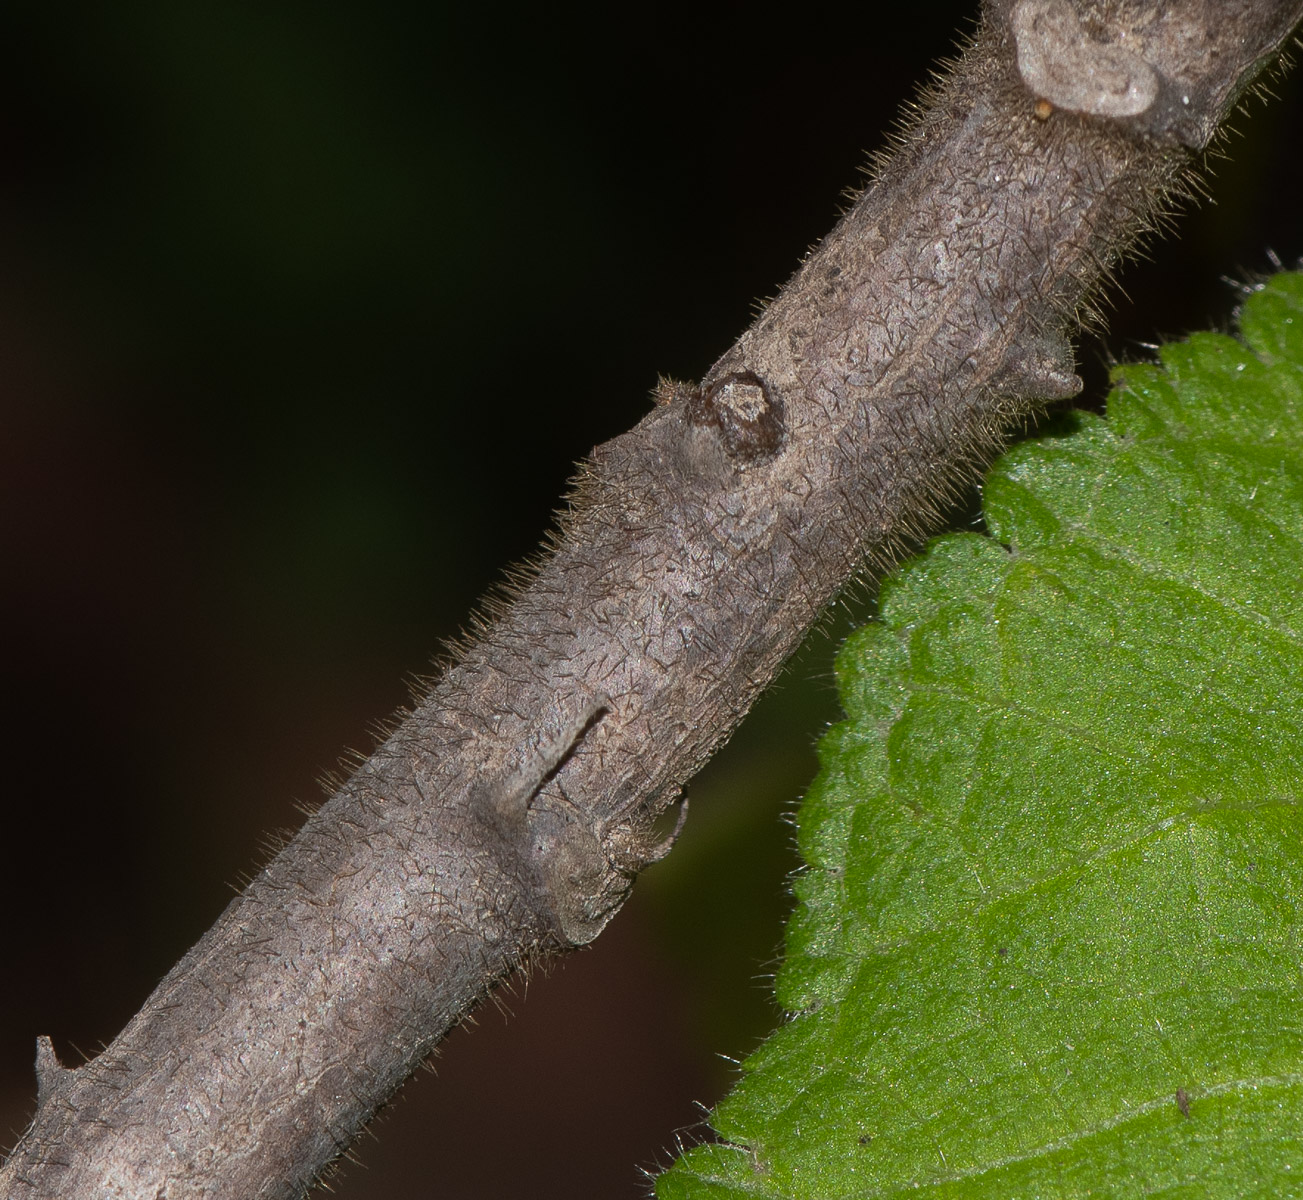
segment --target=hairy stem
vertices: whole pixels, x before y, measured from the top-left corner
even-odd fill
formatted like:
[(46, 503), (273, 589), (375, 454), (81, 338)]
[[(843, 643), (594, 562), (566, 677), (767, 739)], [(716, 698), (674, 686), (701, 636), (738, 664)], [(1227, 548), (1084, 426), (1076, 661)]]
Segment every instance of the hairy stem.
[(884, 567), (1029, 412), (1079, 390), (1067, 337), (1095, 286), (1160, 213), (1233, 104), (1303, 16), (1303, 0), (1193, 0), (1162, 6), (1131, 0), (991, 0), (977, 39), (876, 172), (876, 180), (769, 307), (698, 385), (665, 385), (656, 410), (631, 431), (599, 447), (582, 470), (561, 535), (529, 582), (165, 979), (131, 1023), (99, 1057), (74, 1071), (59, 1065), (46, 1038), (38, 1046), (39, 1101), (35, 1121), (0, 1173), (4, 1197), (285, 1197), (301, 1194), (445, 1033), (500, 979), (530, 959), (590, 942), (619, 907), (639, 869), (669, 848), (659, 821), (853, 572)]

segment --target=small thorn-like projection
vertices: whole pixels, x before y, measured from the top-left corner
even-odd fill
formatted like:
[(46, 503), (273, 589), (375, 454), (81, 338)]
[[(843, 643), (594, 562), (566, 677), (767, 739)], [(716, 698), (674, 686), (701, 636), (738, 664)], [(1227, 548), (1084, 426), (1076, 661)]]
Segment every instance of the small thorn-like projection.
[(996, 381), (999, 390), (1033, 399), (1056, 401), (1071, 399), (1081, 392), (1084, 383), (1075, 372), (1072, 350), (1065, 337), (1045, 333), (1028, 342), (1012, 348), (1005, 360), (1003, 369)]
[(51, 1039), (44, 1034), (37, 1037), (35, 1066), (38, 1088), (38, 1108), (45, 1104), (60, 1091), (65, 1083), (74, 1073), (73, 1069), (65, 1067), (59, 1060)]

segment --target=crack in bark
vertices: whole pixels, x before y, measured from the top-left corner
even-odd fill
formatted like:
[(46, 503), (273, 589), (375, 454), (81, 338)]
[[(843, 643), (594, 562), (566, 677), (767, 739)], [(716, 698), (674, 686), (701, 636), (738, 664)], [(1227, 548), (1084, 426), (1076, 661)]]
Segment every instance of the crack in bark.
[(39, 1041), (37, 1117), (0, 1172), (4, 1197), (286, 1197), (301, 1194), (442, 1037), (496, 982), (535, 957), (590, 942), (620, 905), (639, 869), (669, 849), (655, 825), (855, 570), (880, 569), (929, 526), (942, 503), (1041, 404), (1079, 391), (1067, 335), (1091, 292), (1155, 218), (1250, 81), (1277, 53), (1303, 14), (1302, 0), (1191, 0), (1160, 6), (1133, 0), (989, 0), (978, 37), (877, 170), (875, 180), (782, 292), (697, 386), (663, 383), (657, 408), (633, 430), (597, 448), (583, 469), (563, 532), (534, 577), (177, 965), (115, 1042), (75, 1071), (59, 1065), (47, 1038)]

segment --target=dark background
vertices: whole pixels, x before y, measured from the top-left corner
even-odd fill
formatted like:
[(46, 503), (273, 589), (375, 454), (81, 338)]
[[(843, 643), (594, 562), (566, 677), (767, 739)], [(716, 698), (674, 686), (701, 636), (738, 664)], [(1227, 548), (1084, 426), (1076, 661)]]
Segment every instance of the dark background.
[[(405, 685), (507, 563), (532, 551), (577, 457), (639, 419), (658, 373), (698, 378), (837, 215), (840, 193), (976, 5), (931, 3), (884, 20), (879, 5), (807, 2), (772, 22), (740, 2), (605, 9), (400, 3), (11, 3), (0, 14), (0, 606), (5, 696), (0, 897), (6, 934), (0, 980), (0, 1139), (10, 1145), (31, 1113), (33, 1038), (47, 1032), (71, 1064), (111, 1039), (262, 858), (261, 833), (298, 824), (295, 801), (317, 798), (316, 775), (406, 698)], [(730, 1067), (777, 1019), (767, 992), (793, 860), (783, 822), (813, 770), (813, 739), (835, 713), (828, 638), (814, 644), (692, 791), (692, 816), (676, 854), (650, 871), (596, 947), (517, 991), (509, 1024), (491, 1007), (403, 1094), (335, 1186), (339, 1197), (636, 1196), (646, 1186), (636, 1167), (663, 1163), (727, 1085)], [(1303, 98), (1293, 77), (1270, 108), (1254, 104), (1213, 183), (1214, 200), (1125, 276), (1112, 333), (1081, 351), (1098, 400), (1104, 359), (1157, 336), (1229, 320), (1235, 278), (1303, 254), (1299, 201)]]

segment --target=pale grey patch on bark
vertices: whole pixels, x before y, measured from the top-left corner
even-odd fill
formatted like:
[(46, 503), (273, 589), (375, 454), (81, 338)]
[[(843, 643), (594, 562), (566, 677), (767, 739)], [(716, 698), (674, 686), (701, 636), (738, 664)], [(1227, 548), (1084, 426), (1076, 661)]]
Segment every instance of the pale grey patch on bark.
[(1014, 10), (1012, 20), (1017, 47), (1017, 63), (1022, 79), (1033, 95), (1061, 109), (1096, 116), (1121, 118), (1142, 114), (1154, 103), (1160, 89), (1158, 75), (1142, 58), (1121, 45), (1107, 45), (1088, 35), (1070, 0), (1021, 0)]

